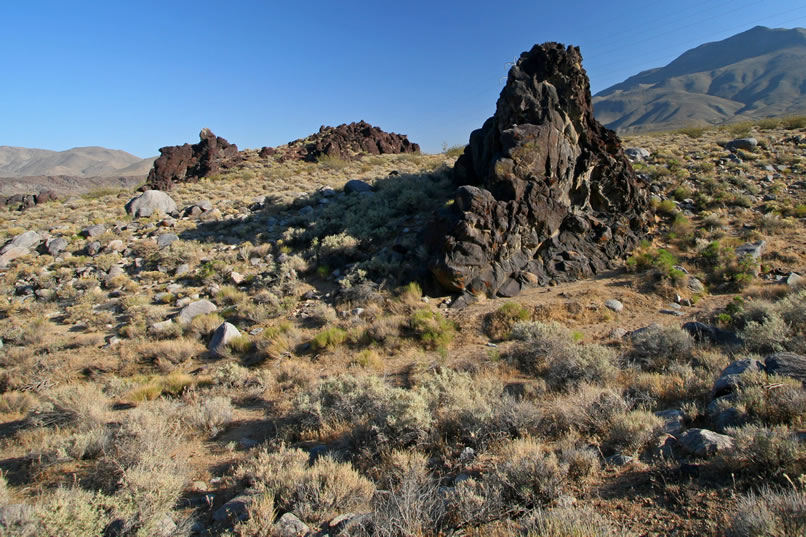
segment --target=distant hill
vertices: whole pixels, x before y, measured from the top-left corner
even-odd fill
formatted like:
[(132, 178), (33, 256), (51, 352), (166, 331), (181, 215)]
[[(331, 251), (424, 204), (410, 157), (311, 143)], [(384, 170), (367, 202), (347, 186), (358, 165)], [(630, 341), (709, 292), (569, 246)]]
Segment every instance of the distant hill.
[(81, 147), (63, 151), (56, 151), (6, 146), (0, 146), (0, 177), (62, 176), (83, 177), (142, 176), (147, 175), (156, 157), (143, 159), (120, 150), (114, 150), (101, 147)]
[(665, 67), (644, 71), (596, 94), (593, 100), (595, 114), (598, 120), (610, 128), (625, 133), (670, 129), (697, 124), (717, 124), (740, 120), (806, 113), (806, 28), (774, 29), (758, 26), (719, 42), (708, 43), (687, 51)]

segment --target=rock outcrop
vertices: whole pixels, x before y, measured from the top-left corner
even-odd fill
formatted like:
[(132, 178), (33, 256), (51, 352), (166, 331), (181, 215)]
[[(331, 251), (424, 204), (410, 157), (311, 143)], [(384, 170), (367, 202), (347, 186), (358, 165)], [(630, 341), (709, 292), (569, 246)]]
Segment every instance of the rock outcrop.
[(288, 159), (315, 162), (323, 156), (345, 160), (353, 160), (363, 154), (370, 154), (374, 155), (385, 154), (416, 153), (420, 151), (419, 145), (408, 140), (407, 136), (394, 133), (389, 133), (364, 121), (360, 121), (356, 123), (343, 124), (336, 127), (322, 126), (317, 133), (306, 138), (293, 141), (284, 146), (276, 148), (263, 148), (259, 154), (263, 157), (268, 157), (279, 153), (281, 159)]
[(147, 187), (151, 189), (167, 191), (171, 190), (176, 182), (194, 182), (206, 176), (218, 173), (222, 170), (229, 168), (240, 162), (241, 156), (236, 145), (230, 143), (222, 137), (216, 137), (209, 128), (203, 128), (200, 133), (200, 141), (196, 144), (185, 144), (181, 146), (168, 146), (160, 149), (160, 157), (155, 161), (147, 179)]
[(594, 120), (589, 84), (578, 48), (548, 42), (522, 54), (509, 73), (507, 84), (500, 94), (495, 114), (470, 136), (469, 144), (453, 169), (459, 186), (454, 204), (440, 213), (432, 238), (433, 259), (430, 267), (438, 282), (449, 291), (514, 297), (526, 283), (546, 284), (589, 277), (611, 267), (632, 250), (645, 235), (650, 218), (646, 184), (635, 175), (616, 135)]

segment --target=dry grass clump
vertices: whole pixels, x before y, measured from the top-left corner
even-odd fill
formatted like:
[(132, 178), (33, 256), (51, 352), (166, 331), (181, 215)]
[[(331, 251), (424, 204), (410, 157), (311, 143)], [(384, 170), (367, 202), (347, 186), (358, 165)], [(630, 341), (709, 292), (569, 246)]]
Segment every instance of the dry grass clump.
[(233, 419), (233, 407), (229, 397), (217, 396), (209, 398), (196, 398), (188, 402), (181, 410), (180, 414), (182, 423), (186, 424), (190, 429), (198, 431), (212, 438), (219, 434)]
[(616, 537), (626, 535), (625, 531), (617, 526), (589, 507), (558, 507), (551, 509), (537, 509), (528, 514), (520, 521), (524, 532), (529, 537)]
[(153, 401), (164, 395), (175, 396), (180, 394), (186, 389), (196, 384), (197, 380), (191, 375), (179, 371), (175, 371), (163, 376), (148, 376), (136, 377), (132, 380), (139, 384), (125, 395), (124, 399), (136, 402), (149, 401)]
[(739, 316), (738, 323), (743, 326), (740, 332), (748, 349), (759, 352), (774, 352), (785, 350), (796, 352), (806, 352), (806, 294), (806, 290), (797, 290), (775, 302), (760, 300), (755, 301)]
[(610, 431), (605, 444), (613, 452), (636, 454), (644, 450), (649, 444), (660, 432), (664, 424), (663, 420), (652, 413), (644, 410), (635, 410), (628, 413), (616, 414), (610, 425)]
[(803, 491), (794, 489), (786, 490), (780, 490), (764, 487), (759, 493), (751, 492), (739, 497), (734, 514), (726, 533), (727, 537), (780, 537), (801, 536), (806, 534), (806, 496)]
[(367, 509), (374, 490), (373, 484), (354, 470), (350, 464), (336, 461), (328, 457), (321, 457), (309, 465), (309, 455), (302, 450), (282, 447), (276, 452), (260, 451), (236, 470), (236, 476), (247, 481), (249, 485), (274, 498), (275, 507), (280, 510), (292, 512), (305, 522), (318, 524), (346, 512)]
[(178, 364), (199, 356), (205, 352), (206, 348), (199, 341), (188, 338), (177, 338), (145, 343), (138, 345), (136, 352), (143, 359), (158, 362), (164, 361), (173, 364)]

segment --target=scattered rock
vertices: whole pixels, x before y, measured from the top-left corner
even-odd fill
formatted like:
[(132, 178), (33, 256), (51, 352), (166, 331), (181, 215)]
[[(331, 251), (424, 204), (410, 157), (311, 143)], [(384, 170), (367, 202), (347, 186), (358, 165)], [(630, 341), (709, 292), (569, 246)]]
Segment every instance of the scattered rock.
[(605, 302), (605, 306), (609, 309), (617, 313), (623, 311), (624, 307), (622, 303), (618, 300), (614, 299), (610, 299)]
[(732, 438), (709, 430), (696, 428), (685, 432), (678, 437), (678, 442), (683, 450), (692, 455), (699, 457), (707, 457), (733, 447), (734, 442)]
[(310, 532), (310, 528), (297, 517), (293, 513), (287, 512), (278, 519), (274, 524), (272, 528), (272, 535), (278, 537), (297, 537), (306, 535)]
[(177, 277), (181, 276), (190, 272), (190, 268), (189, 264), (185, 263), (184, 263), (177, 266), (174, 273), (174, 276)]
[(120, 252), (124, 251), (126, 247), (124, 242), (119, 239), (113, 239), (106, 245), (105, 250), (111, 252)]
[(806, 385), (806, 356), (788, 352), (781, 352), (769, 355), (765, 359), (765, 365), (767, 373), (785, 376), (799, 380)]
[[(632, 250), (645, 235), (651, 213), (646, 185), (634, 173), (615, 133), (602, 126), (593, 116), (589, 84), (578, 48), (548, 42), (524, 53), (512, 68), (507, 83), (498, 100), (496, 114), (471, 134), (469, 143), (453, 168), (459, 186), (454, 204), (440, 211), (429, 233), (432, 258), (429, 266), (437, 282), (448, 291), (493, 296), (515, 295), (524, 284), (523, 271), (535, 274), (540, 285), (589, 277), (606, 270)], [(609, 240), (599, 241), (609, 234)]]
[(173, 199), (164, 192), (157, 190), (146, 190), (146, 191), (130, 200), (125, 206), (126, 212), (135, 218), (140, 217), (149, 217), (153, 215), (155, 211), (160, 211), (165, 214), (173, 213), (177, 210), (177, 206)]
[(685, 415), (680, 409), (669, 409), (667, 410), (659, 411), (655, 412), (655, 415), (664, 420), (663, 432), (667, 434), (675, 435), (683, 431), (685, 424)]
[(149, 328), (149, 332), (156, 335), (170, 332), (173, 328), (175, 324), (171, 319), (163, 321), (154, 323)]
[(202, 299), (191, 303), (186, 306), (181, 310), (176, 319), (181, 324), (188, 324), (197, 316), (211, 313), (217, 310), (217, 307), (210, 301)]
[(786, 284), (790, 287), (798, 287), (806, 285), (806, 278), (798, 274), (793, 272), (788, 276), (786, 280)]
[(688, 289), (694, 293), (701, 293), (705, 291), (705, 286), (697, 277), (689, 276), (687, 285)]
[(734, 392), (737, 387), (741, 386), (741, 377), (745, 372), (764, 371), (764, 366), (761, 362), (751, 359), (745, 359), (732, 362), (721, 372), (712, 389), (712, 397), (717, 398)]
[(171, 190), (175, 183), (188, 182), (195, 182), (202, 178), (219, 172), (233, 166), (243, 159), (235, 145), (230, 143), (226, 140), (213, 134), (209, 128), (203, 128), (199, 135), (200, 139), (199, 143), (191, 145), (186, 143), (181, 146), (168, 146), (160, 149), (160, 157), (155, 161), (154, 165), (147, 178), (147, 186), (152, 189), (166, 191)]
[(229, 322), (224, 322), (215, 330), (208, 346), (210, 353), (216, 356), (221, 356), (230, 342), (241, 335), (237, 328)]
[(762, 240), (752, 243), (747, 243), (743, 245), (736, 248), (735, 251), (737, 257), (751, 256), (755, 259), (760, 259), (764, 250), (766, 246), (766, 241)]
[(606, 464), (616, 466), (624, 466), (630, 463), (634, 460), (633, 457), (625, 455), (618, 453), (606, 458), (605, 460)]
[(242, 521), (248, 519), (248, 508), (254, 500), (254, 494), (249, 489), (243, 493), (228, 501), (213, 513), (213, 519), (217, 522), (229, 522), (233, 523), (237, 521)]
[(91, 256), (95, 256), (99, 254), (102, 248), (102, 244), (98, 241), (94, 241), (89, 243), (86, 247), (86, 251), (87, 255)]

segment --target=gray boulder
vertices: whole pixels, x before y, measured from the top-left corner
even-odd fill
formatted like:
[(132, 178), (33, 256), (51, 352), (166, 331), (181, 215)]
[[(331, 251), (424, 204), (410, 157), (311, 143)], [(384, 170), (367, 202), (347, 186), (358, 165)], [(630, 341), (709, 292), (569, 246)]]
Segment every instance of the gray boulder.
[(371, 192), (372, 188), (369, 184), (363, 181), (359, 180), (350, 180), (345, 184), (344, 188), (344, 192), (347, 194), (367, 192)]
[(66, 249), (68, 245), (68, 241), (65, 239), (60, 237), (56, 238), (48, 239), (45, 244), (45, 248), (48, 254), (54, 257), (56, 257)]
[(708, 430), (695, 428), (685, 432), (678, 437), (678, 441), (682, 449), (689, 454), (698, 457), (707, 457), (733, 447), (734, 442), (731, 437)]
[(20, 248), (33, 249), (41, 242), (42, 238), (36, 231), (28, 231), (16, 236), (10, 241), (4, 245), (2, 249), (0, 249), (0, 254), (4, 254), (10, 249), (15, 247)]
[(721, 372), (714, 385), (712, 391), (712, 396), (715, 398), (721, 397), (730, 393), (734, 392), (737, 387), (741, 386), (741, 379), (742, 375), (748, 372), (763, 371), (765, 367), (759, 361), (751, 359), (737, 360), (730, 364)]
[(157, 239), (157, 245), (160, 250), (169, 246), (178, 239), (177, 235), (173, 233), (166, 233), (158, 236)]
[(177, 316), (177, 321), (181, 324), (188, 324), (197, 316), (211, 313), (217, 310), (217, 307), (210, 301), (203, 299), (191, 303), (184, 307)]
[(758, 141), (754, 138), (750, 137), (746, 138), (735, 139), (729, 142), (724, 147), (729, 150), (737, 150), (753, 151), (758, 145)]
[(790, 377), (800, 381), (806, 385), (806, 356), (788, 352), (781, 352), (769, 355), (765, 359), (765, 366), (768, 374), (775, 374)]
[(106, 228), (101, 223), (96, 225), (90, 226), (85, 228), (81, 231), (81, 235), (87, 238), (94, 238), (104, 234), (106, 232)]
[(248, 508), (253, 503), (255, 496), (251, 490), (248, 490), (243, 493), (228, 501), (213, 513), (213, 519), (217, 522), (231, 522), (242, 521), (248, 519)]
[(91, 256), (95, 256), (100, 252), (102, 247), (100, 241), (93, 241), (86, 246), (86, 253)]
[(644, 160), (650, 157), (650, 152), (643, 148), (636, 147), (632, 147), (624, 150), (625, 155), (633, 162), (639, 162)]
[(790, 287), (798, 287), (806, 285), (806, 278), (798, 274), (793, 272), (788, 276), (786, 280), (786, 284)]
[(7, 249), (4, 248), (5, 251), (0, 255), (0, 268), (6, 268), (11, 261), (18, 258), (30, 254), (30, 249), (23, 247), (18, 247), (14, 246)]
[(664, 420), (663, 433), (675, 435), (683, 431), (685, 424), (685, 415), (680, 409), (669, 409), (667, 410), (659, 411), (655, 412), (655, 415)]
[(740, 258), (746, 256), (751, 256), (755, 259), (760, 259), (764, 250), (766, 246), (766, 241), (762, 240), (752, 243), (747, 243), (736, 248), (735, 250), (736, 256)]
[(624, 307), (622, 303), (618, 300), (614, 299), (610, 299), (605, 302), (605, 306), (609, 309), (615, 312), (619, 312), (623, 311)]
[(241, 334), (235, 326), (228, 322), (224, 322), (215, 330), (208, 346), (210, 353), (216, 356), (221, 356), (224, 352), (228, 344), (234, 339), (241, 336)]
[(154, 214), (155, 211), (160, 211), (165, 214), (176, 213), (177, 206), (173, 199), (164, 192), (157, 190), (148, 190), (131, 199), (125, 206), (126, 212), (135, 218), (140, 217), (148, 217)]

